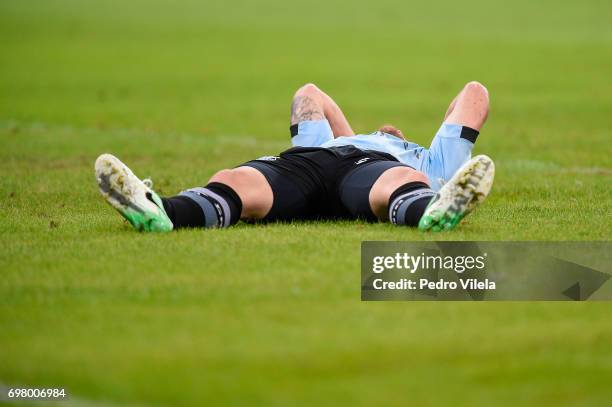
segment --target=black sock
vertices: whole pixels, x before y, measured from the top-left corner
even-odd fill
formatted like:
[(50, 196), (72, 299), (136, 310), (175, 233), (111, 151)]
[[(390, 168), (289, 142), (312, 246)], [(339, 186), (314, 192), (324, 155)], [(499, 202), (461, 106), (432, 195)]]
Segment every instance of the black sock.
[(162, 202), (165, 210), (168, 216), (174, 225), (174, 229), (189, 227), (198, 227), (202, 226), (203, 215), (201, 207), (194, 201), (184, 196), (179, 195), (169, 198), (162, 198)]
[(399, 225), (417, 226), (420, 219), (425, 211), (427, 206), (435, 194), (426, 183), (420, 182), (410, 182), (398, 188), (391, 196), (389, 200), (389, 218), (392, 223)]
[(242, 208), (242, 203), (240, 198), (234, 190), (225, 184), (217, 183), (210, 183), (205, 187), (193, 188), (182, 192), (177, 196), (169, 198), (162, 198), (163, 205), (165, 210), (173, 224), (175, 229), (187, 227), (228, 227), (239, 221)]

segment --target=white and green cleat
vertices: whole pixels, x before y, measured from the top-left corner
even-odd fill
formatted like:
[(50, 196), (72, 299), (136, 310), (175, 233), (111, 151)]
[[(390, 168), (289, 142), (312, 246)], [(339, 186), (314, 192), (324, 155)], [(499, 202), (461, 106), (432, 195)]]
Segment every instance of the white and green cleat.
[(487, 155), (478, 155), (462, 166), (455, 174), (439, 191), (429, 204), (419, 222), (419, 231), (436, 231), (451, 230), (459, 224), (461, 220), (483, 202), (490, 192), (493, 183), (495, 168), (493, 161)]
[(101, 154), (95, 162), (95, 175), (101, 193), (105, 200), (119, 212), (125, 219), (129, 221), (136, 230), (151, 232), (167, 232), (172, 230), (173, 226), (164, 209), (161, 199), (153, 190), (137, 177), (133, 173), (128, 167), (112, 154)]

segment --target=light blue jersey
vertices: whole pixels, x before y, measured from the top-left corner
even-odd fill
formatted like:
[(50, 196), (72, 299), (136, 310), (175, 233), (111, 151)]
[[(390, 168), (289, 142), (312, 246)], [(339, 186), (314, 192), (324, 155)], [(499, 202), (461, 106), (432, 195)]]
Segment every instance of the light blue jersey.
[(348, 137), (339, 137), (334, 139), (332, 130), (327, 120), (299, 122), (297, 134), (292, 138), (292, 146), (329, 148), (336, 146), (352, 145), (362, 150), (372, 150), (387, 153), (395, 157), (399, 161), (412, 167), (426, 174), (429, 179), (432, 189), (438, 190), (444, 182), (448, 181), (461, 166), (470, 159), (473, 142), (462, 136), (463, 125), (443, 123), (434, 138), (428, 149), (411, 142), (406, 141), (392, 135), (378, 131), (370, 134), (361, 134)]

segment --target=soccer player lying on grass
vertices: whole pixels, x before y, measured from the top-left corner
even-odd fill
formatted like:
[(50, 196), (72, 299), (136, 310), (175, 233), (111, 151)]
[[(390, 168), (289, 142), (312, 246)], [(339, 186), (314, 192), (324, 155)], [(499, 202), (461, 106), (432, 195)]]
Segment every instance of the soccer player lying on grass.
[(488, 94), (486, 88), (476, 82), (469, 82), (449, 105), (444, 121), (428, 149), (405, 140), (402, 132), (388, 125), (371, 134), (355, 134), (339, 107), (328, 95), (311, 83), (301, 87), (294, 96), (291, 111), (291, 134), (293, 147), (277, 156), (262, 157), (232, 169), (222, 170), (213, 175), (206, 186), (188, 189), (173, 197), (161, 198), (117, 158), (109, 154), (103, 154), (96, 160), (95, 171), (101, 194), (139, 231), (166, 231), (188, 227), (228, 227), (243, 219), (249, 221), (283, 221), (317, 219), (356, 219), (389, 221), (397, 225), (417, 226), (422, 230), (451, 230), (489, 194), (494, 176), (494, 164), (488, 156), (480, 155), (470, 160), (471, 150), (488, 113)]

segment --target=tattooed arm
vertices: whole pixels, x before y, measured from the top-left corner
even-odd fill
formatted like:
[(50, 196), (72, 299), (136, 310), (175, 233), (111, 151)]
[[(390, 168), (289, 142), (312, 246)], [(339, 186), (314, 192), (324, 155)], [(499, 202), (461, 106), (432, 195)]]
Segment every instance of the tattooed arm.
[(325, 119), (324, 110), (323, 106), (322, 106), (310, 96), (306, 95), (296, 95), (293, 100), (291, 108), (291, 125), (304, 121), (313, 120), (321, 120)]
[(291, 124), (294, 125), (303, 121), (327, 119), (333, 132), (334, 138), (354, 135), (354, 132), (340, 108), (332, 98), (313, 84), (307, 84), (300, 88), (296, 93), (294, 97), (291, 109)]

